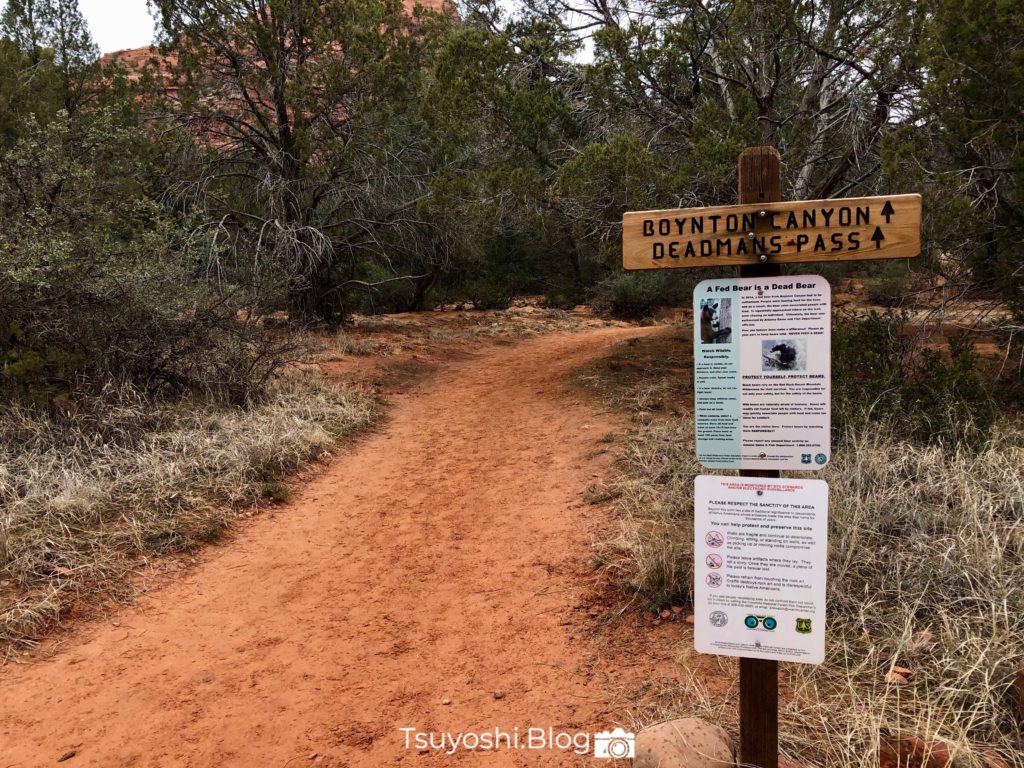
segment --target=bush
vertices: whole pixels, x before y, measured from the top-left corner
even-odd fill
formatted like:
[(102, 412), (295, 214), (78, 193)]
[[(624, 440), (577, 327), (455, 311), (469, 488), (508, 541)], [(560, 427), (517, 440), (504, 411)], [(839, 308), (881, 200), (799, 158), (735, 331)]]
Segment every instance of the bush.
[(547, 288), (544, 293), (544, 306), (553, 309), (572, 310), (577, 306), (586, 302), (587, 298), (586, 291), (577, 285), (560, 283)]
[(592, 302), (595, 310), (608, 313), (621, 319), (638, 320), (651, 317), (657, 308), (671, 306), (688, 306), (691, 302), (694, 278), (674, 270), (631, 273), (618, 273), (603, 280), (593, 289)]
[(238, 403), (256, 395), (290, 355), (290, 344), (267, 333), (241, 313), (229, 286), (219, 296), (207, 288), (201, 268), (209, 244), (195, 239), (183, 221), (174, 217), (147, 192), (145, 166), (139, 155), (147, 137), (139, 130), (120, 126), (110, 114), (71, 119), (64, 113), (45, 126), (36, 128), (0, 158), (0, 213), (5, 221), (0, 244), (0, 394), (38, 401), (75, 388), (96, 388), (111, 380), (127, 381), (149, 393), (168, 392), (176, 396), (198, 390), (223, 395)]
[(471, 281), (464, 289), (465, 296), (473, 305), (475, 309), (484, 310), (503, 310), (508, 308), (513, 298), (508, 286), (496, 281), (485, 279)]
[[(360, 265), (356, 278), (366, 283), (371, 287), (351, 289), (337, 296), (344, 299), (344, 305), (337, 313), (341, 317), (356, 312), (367, 315), (385, 314), (409, 311), (415, 295), (415, 282), (410, 279), (395, 279), (398, 275), (386, 266), (375, 261), (367, 261)], [(345, 276), (339, 273), (335, 275), (334, 282), (339, 284), (345, 282)]]
[(70, 382), (75, 372), (83, 367), (84, 361), (81, 355), (50, 346), (36, 338), (29, 337), (17, 321), (11, 320), (6, 327), (0, 327), (0, 394), (6, 394), (24, 402), (42, 405), (61, 392), (60, 382)]
[(950, 338), (948, 354), (928, 347), (920, 335), (908, 327), (905, 316), (892, 314), (884, 316), (874, 313), (861, 321), (836, 322), (833, 333), (833, 422), (838, 441), (849, 433), (850, 426), (861, 423), (865, 416), (891, 422), (909, 439), (925, 444), (942, 444), (948, 447), (981, 445), (988, 439), (1000, 413), (992, 392), (985, 382), (983, 366), (968, 336), (958, 335)]
[(895, 307), (900, 305), (910, 290), (911, 274), (902, 261), (885, 262), (877, 268), (877, 274), (865, 280), (866, 288), (866, 297), (870, 303), (885, 307)]

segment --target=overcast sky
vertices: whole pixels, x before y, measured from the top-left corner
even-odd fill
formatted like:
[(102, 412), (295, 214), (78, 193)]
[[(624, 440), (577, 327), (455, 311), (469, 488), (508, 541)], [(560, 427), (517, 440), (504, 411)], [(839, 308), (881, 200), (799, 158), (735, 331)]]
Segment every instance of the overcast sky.
[[(154, 39), (154, 23), (148, 12), (146, 0), (79, 0), (79, 6), (88, 23), (93, 37), (102, 53), (129, 48), (147, 47)], [(7, 6), (6, 0), (0, 0), (0, 9)]]
[[(150, 44), (154, 37), (154, 22), (148, 12), (146, 0), (79, 0), (79, 6), (88, 23), (93, 37), (102, 53), (124, 49), (144, 47)], [(6, 7), (6, 0), (0, 0), (0, 7)]]
[(79, 6), (88, 23), (94, 39), (102, 52), (109, 52), (122, 49), (142, 47), (151, 43), (154, 36), (154, 23), (148, 12), (146, 0), (79, 0)]

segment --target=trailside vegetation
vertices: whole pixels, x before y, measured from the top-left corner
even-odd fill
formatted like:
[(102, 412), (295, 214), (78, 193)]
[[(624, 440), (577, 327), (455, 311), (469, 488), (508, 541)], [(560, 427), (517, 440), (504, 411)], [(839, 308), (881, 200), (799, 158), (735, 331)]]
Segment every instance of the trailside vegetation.
[[(821, 474), (829, 484), (828, 655), (822, 665), (789, 664), (781, 680), (780, 753), (807, 766), (879, 766), (881, 741), (913, 738), (966, 766), (1024, 766), (1024, 725), (1018, 715), (1019, 670), (1024, 651), (1019, 617), (1024, 609), (1024, 597), (1017, 586), (1024, 574), (1024, 429), (1018, 417), (996, 419), (980, 387), (980, 369), (961, 346), (950, 360), (920, 351), (889, 333), (883, 318), (873, 318), (862, 334), (857, 327), (841, 326), (837, 338), (835, 459)], [(693, 605), (693, 477), (704, 472), (695, 459), (693, 414), (678, 404), (692, 394), (691, 329), (620, 343), (611, 356), (579, 372), (577, 381), (632, 417), (636, 426), (625, 439), (614, 474), (590, 488), (590, 502), (610, 502), (619, 517), (619, 527), (595, 543), (595, 560), (624, 601), (648, 610), (653, 619), (667, 607)], [(638, 727), (670, 718), (697, 715), (738, 732), (736, 699), (710, 684), (708, 670), (725, 664), (722, 674), (735, 680), (735, 661), (692, 656), (692, 640), (677, 637), (683, 681), (649, 685), (626, 693)], [(908, 679), (895, 679), (890, 673), (895, 666), (908, 671)], [(884, 362), (888, 373), (867, 372), (875, 362)]]
[[(688, 306), (695, 275), (623, 273), (620, 221), (624, 211), (726, 204), (735, 200), (737, 155), (747, 146), (773, 145), (781, 152), (784, 198), (805, 199), (911, 192), (924, 194), (924, 253), (911, 262), (819, 268), (838, 288), (856, 275), (867, 298), (890, 309), (886, 315), (850, 309), (836, 331), (836, 437), (845, 455), (826, 470), (835, 487), (829, 607), (836, 633), (829, 665), (787, 678), (793, 706), (782, 711), (786, 751), (828, 765), (876, 765), (878, 731), (911, 732), (960, 746), (967, 765), (980, 765), (989, 749), (1020, 767), (1024, 741), (1010, 709), (1013, 664), (1022, 658), (1022, 436), (1011, 415), (1024, 394), (1024, 152), (1024, 5), (1010, 0), (474, 0), (426, 5), (396, 0), (150, 0), (160, 27), (157, 44), (143, 62), (100, 57), (75, 0), (8, 0), (0, 17), (0, 642), (31, 644), (82, 594), (120, 594), (134, 563), (150, 554), (191, 550), (223, 529), (234, 505), (285, 497), (282, 477), (374, 421), (372, 402), (359, 393), (295, 377), (302, 329), (343, 326), (355, 314), (469, 306), (500, 309), (521, 295), (541, 295), (553, 312), (582, 303), (642, 322), (665, 306)], [(623, 478), (594, 496), (618, 500), (623, 532), (597, 553), (623, 590), (655, 608), (687, 599), (691, 575), (689, 422), (663, 415), (684, 396), (665, 377), (628, 392), (644, 423), (625, 451)], [(878, 668), (904, 659), (916, 670), (908, 687), (887, 687)], [(696, 684), (669, 708), (724, 713)]]

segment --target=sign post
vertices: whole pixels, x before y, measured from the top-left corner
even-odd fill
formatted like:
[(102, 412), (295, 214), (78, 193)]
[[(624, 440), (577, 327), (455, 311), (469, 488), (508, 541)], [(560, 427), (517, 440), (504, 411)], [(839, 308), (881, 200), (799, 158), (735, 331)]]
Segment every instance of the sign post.
[[(740, 739), (739, 764), (761, 768), (778, 768), (778, 661), (740, 657)], [(758, 147), (745, 150), (739, 157), (738, 202), (742, 204), (763, 204), (781, 201), (781, 177), (779, 152), (773, 147)], [(781, 275), (781, 266), (776, 262), (738, 267), (739, 277), (773, 277)], [(752, 477), (779, 478), (779, 470), (753, 470), (745, 474)]]
[[(741, 479), (721, 493), (756, 490), (757, 495), (784, 494), (766, 507), (783, 508), (793, 530), (814, 531), (785, 539), (795, 547), (825, 552), (823, 520), (827, 519), (827, 486), (819, 480), (800, 483), (743, 483), (742, 478), (780, 478), (778, 467), (790, 467), (795, 446), (801, 446), (804, 469), (819, 469), (827, 462), (829, 450), (807, 453), (816, 435), (827, 434), (829, 361), (818, 360), (816, 373), (798, 356), (813, 343), (828, 356), (830, 323), (827, 289), (819, 277), (791, 285), (780, 280), (782, 263), (910, 258), (920, 253), (921, 197), (915, 194), (827, 200), (782, 202), (779, 153), (771, 146), (744, 149), (739, 158), (738, 205), (693, 209), (626, 212), (623, 218), (623, 267), (628, 270), (724, 266), (736, 266), (739, 278), (758, 278), (769, 305), (762, 305), (738, 327), (722, 320), (725, 301), (694, 299), (701, 306), (699, 340), (713, 350), (719, 344), (741, 350), (740, 340), (763, 336), (765, 375), (742, 375), (744, 359), (723, 349), (703, 356), (710, 395), (705, 437), (734, 447), (705, 465), (740, 468)], [(740, 764), (758, 768), (778, 768), (778, 660), (740, 655)], [(728, 582), (737, 550), (753, 554), (738, 555), (737, 569), (768, 540), (741, 534), (730, 555), (730, 533), (712, 529), (709, 523), (706, 582), (712, 591), (722, 589), (716, 604), (738, 599)], [(823, 582), (816, 599), (786, 603), (802, 606), (793, 631), (802, 635), (823, 631)], [(793, 437), (791, 413), (798, 398), (807, 401), (806, 413), (826, 418), (797, 424), (807, 437)], [(725, 522), (748, 502), (737, 499), (725, 502), (732, 512), (710, 503), (699, 514), (715, 513)], [(745, 616), (747, 629), (775, 632), (777, 617)], [(781, 567), (824, 569), (823, 555), (816, 559), (778, 559)], [(765, 406), (749, 440), (744, 436), (743, 406), (756, 413), (760, 403)], [(742, 528), (751, 531), (768, 512), (756, 502)], [(726, 609), (710, 612), (711, 627), (722, 629), (732, 620)], [(795, 648), (810, 664), (820, 660), (822, 645), (814, 644), (814, 653)], [(751, 380), (746, 390), (752, 402), (744, 401), (742, 382), (730, 393), (727, 382)], [(810, 582), (791, 575), (787, 583), (812, 592)], [(783, 495), (800, 491), (806, 504), (790, 504)], [(773, 405), (778, 424), (763, 426)], [(778, 339), (784, 329), (786, 337), (806, 334), (806, 341)], [(743, 308), (739, 296), (728, 304), (730, 312)], [(698, 491), (712, 482), (716, 478), (698, 478)], [(730, 653), (729, 643), (719, 640), (719, 652)], [(736, 583), (763, 583), (748, 575)], [(730, 290), (750, 290), (743, 281)], [(755, 652), (767, 651), (768, 645), (756, 644)], [(774, 375), (782, 363), (787, 375)], [(719, 290), (712, 280), (705, 290)], [(698, 410), (698, 444), (702, 435)]]

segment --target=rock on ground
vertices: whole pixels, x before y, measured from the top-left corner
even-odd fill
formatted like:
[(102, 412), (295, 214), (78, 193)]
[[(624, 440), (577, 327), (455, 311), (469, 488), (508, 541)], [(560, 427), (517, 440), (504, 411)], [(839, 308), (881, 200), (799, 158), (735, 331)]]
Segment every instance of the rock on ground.
[(953, 757), (948, 747), (940, 741), (929, 742), (915, 736), (902, 736), (898, 737), (882, 736), (879, 745), (879, 760), (880, 768), (948, 768), (952, 765)]
[(637, 735), (634, 768), (732, 768), (735, 763), (735, 754), (731, 740), (724, 729), (696, 718), (682, 718), (661, 723), (643, 730)]
[(1015, 713), (1018, 723), (1024, 726), (1024, 658), (1018, 664), (1012, 686), (1012, 692), (1015, 708)]

